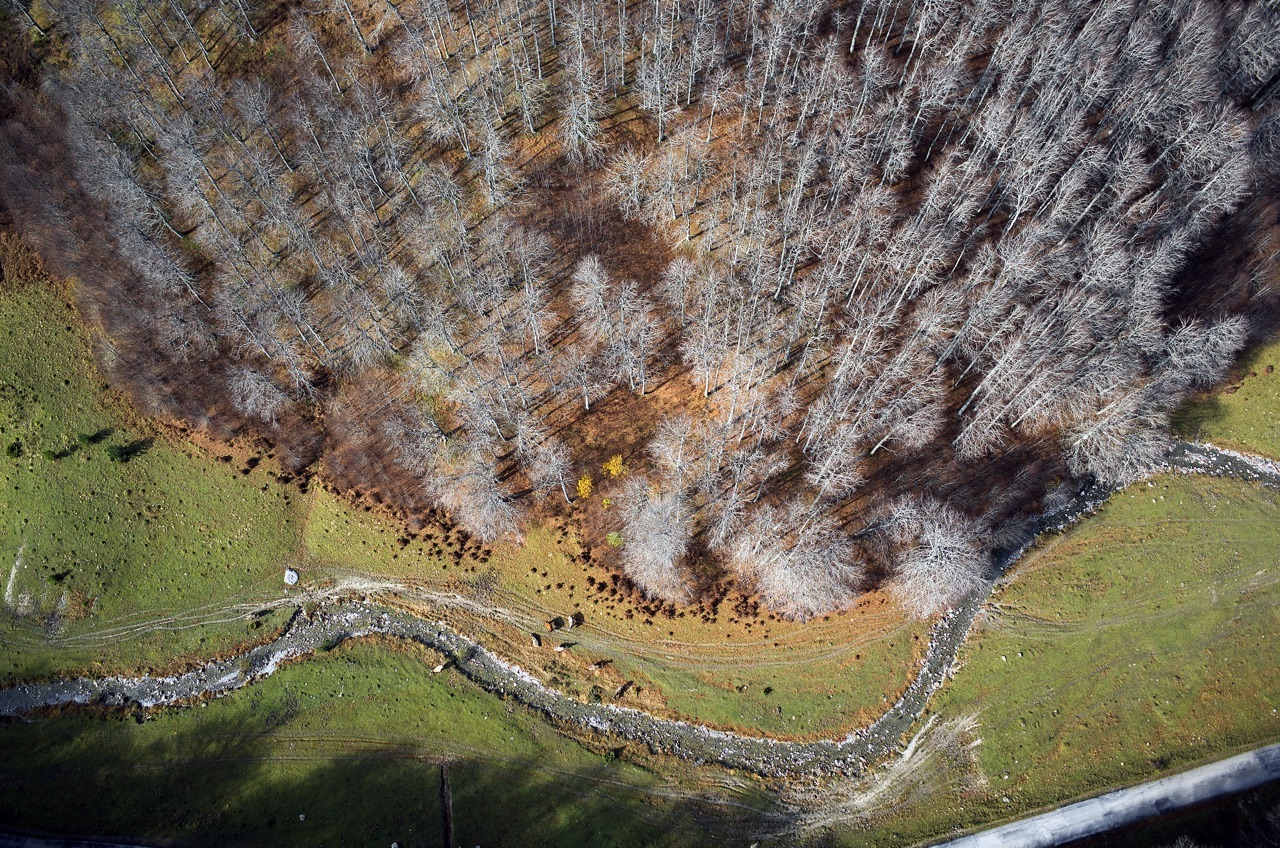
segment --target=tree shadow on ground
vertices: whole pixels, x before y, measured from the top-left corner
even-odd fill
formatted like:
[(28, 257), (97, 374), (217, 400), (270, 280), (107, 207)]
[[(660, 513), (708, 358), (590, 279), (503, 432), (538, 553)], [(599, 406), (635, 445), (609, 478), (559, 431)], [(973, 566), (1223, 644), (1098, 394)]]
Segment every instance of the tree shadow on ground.
[(85, 435), (86, 444), (95, 445), (102, 443), (114, 433), (114, 428), (108, 427), (104, 427), (91, 434)]
[(145, 438), (132, 441), (122, 445), (113, 444), (108, 446), (106, 450), (109, 458), (115, 462), (126, 463), (150, 450), (154, 443), (153, 438)]
[[(153, 718), (129, 709), (96, 714), (80, 711), (0, 724), (0, 819), (6, 831), (185, 846), (396, 845), (406, 848), (443, 845), (444, 833), (441, 763), (449, 763), (454, 845), (589, 846), (661, 846), (751, 844), (765, 817), (738, 798), (717, 797), (715, 792), (669, 792), (667, 785), (637, 785), (635, 768), (595, 754), (571, 767), (549, 760), (520, 760), (414, 744), (338, 727), (320, 735), (299, 722), (298, 698), (287, 692), (267, 695), (236, 712), (196, 707), (163, 711)], [(252, 690), (231, 697), (254, 699)]]
[(1170, 415), (1170, 425), (1173, 432), (1180, 437), (1191, 439), (1199, 438), (1205, 425), (1219, 423), (1225, 418), (1226, 411), (1216, 394), (1186, 402)]
[(1263, 354), (1268, 344), (1280, 338), (1280, 332), (1274, 332), (1262, 342), (1251, 345), (1242, 352), (1233, 368), (1227, 384), (1214, 387), (1187, 401), (1170, 415), (1171, 428), (1176, 435), (1190, 439), (1200, 438), (1205, 426), (1222, 423), (1228, 412), (1221, 401), (1222, 394), (1233, 394), (1241, 388), (1246, 377), (1256, 377), (1263, 368)]

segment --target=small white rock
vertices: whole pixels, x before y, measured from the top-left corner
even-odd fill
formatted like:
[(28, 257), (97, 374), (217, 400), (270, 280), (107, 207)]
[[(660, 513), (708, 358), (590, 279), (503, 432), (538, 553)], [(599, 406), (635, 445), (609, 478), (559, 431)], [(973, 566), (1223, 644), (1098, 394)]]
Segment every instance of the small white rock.
[(299, 816), (299, 820), (301, 821), (305, 821), (306, 819), (306, 815), (304, 814), (300, 814)]
[(299, 575), (297, 571), (291, 568), (286, 568), (284, 574), (284, 583), (291, 586), (297, 584), (299, 579)]

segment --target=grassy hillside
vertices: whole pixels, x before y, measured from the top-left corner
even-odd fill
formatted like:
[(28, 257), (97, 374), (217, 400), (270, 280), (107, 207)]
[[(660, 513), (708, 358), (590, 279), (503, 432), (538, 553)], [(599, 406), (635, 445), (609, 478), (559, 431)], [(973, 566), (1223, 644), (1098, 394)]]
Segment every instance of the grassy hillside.
[[(530, 716), (450, 675), (431, 676), (428, 652), (358, 643), (295, 665), (250, 690), (198, 709), (166, 712), (146, 723), (75, 716), (9, 727), (0, 735), (6, 782), (25, 789), (0, 805), (35, 796), (50, 802), (0, 812), (25, 827), (175, 837), (185, 844), (205, 844), (233, 834), (244, 844), (333, 844), (341, 840), (434, 844), (438, 819), (438, 762), (449, 758), (460, 844), (509, 844), (516, 833), (528, 844), (706, 844), (723, 834), (698, 832), (708, 811), (717, 822), (726, 802), (747, 800), (748, 818), (732, 824), (740, 836), (774, 829), (748, 811), (766, 806), (751, 783), (667, 785), (650, 773), (588, 753)], [(986, 824), (1110, 786), (1132, 783), (1280, 736), (1277, 651), (1280, 541), (1270, 530), (1280, 513), (1277, 494), (1247, 484), (1199, 478), (1165, 478), (1120, 494), (1094, 518), (1046, 542), (1016, 570), (964, 651), (955, 681), (940, 693), (933, 709), (943, 723), (972, 715), (980, 743), (968, 757), (922, 744), (931, 766), (914, 776), (889, 770), (885, 803), (863, 812), (862, 825), (827, 834), (847, 845), (906, 845), (962, 827)], [(99, 794), (61, 795), (54, 789), (72, 768)], [(197, 791), (169, 792), (160, 771), (200, 776)], [(710, 806), (693, 806), (689, 795), (705, 792)], [(822, 809), (839, 809), (837, 787)]]
[[(303, 512), (296, 490), (277, 482), (264, 468), (246, 471), (157, 431), (99, 383), (87, 340), (70, 307), (46, 286), (33, 284), (0, 293), (0, 521), (0, 546), (4, 600), (3, 634), (9, 649), (0, 652), (0, 679), (39, 675), (99, 662), (105, 667), (133, 668), (247, 639), (264, 623), (220, 622), (215, 609), (239, 601), (251, 602), (280, 595), (283, 568), (297, 560)], [(58, 634), (69, 639), (57, 652), (18, 649)]]
[(192, 845), (439, 845), (442, 837), (441, 764), (448, 764), (457, 845), (550, 845), (651, 846), (725, 842), (725, 817), (751, 818), (756, 789), (736, 779), (738, 810), (693, 804), (699, 785), (670, 783), (634, 766), (585, 750), (521, 709), (500, 701), (452, 674), (430, 675), (433, 658), (371, 644), (350, 644), (306, 663), (288, 667), (258, 686), (197, 709), (168, 711), (140, 724), (127, 717), (76, 716), (9, 726), (0, 735), (0, 818), (8, 827), (168, 841)]
[[(947, 764), (869, 831), (845, 833), (849, 845), (900, 845), (944, 833), (949, 829), (1011, 818), (1108, 787), (1127, 785), (1280, 738), (1280, 653), (1276, 635), (1280, 630), (1280, 494), (1251, 484), (1204, 478), (1167, 477), (1136, 485), (1116, 496), (1094, 517), (1062, 535), (1049, 538), (1016, 569), (963, 650), (954, 682), (940, 692), (932, 709), (943, 721), (973, 715), (981, 741), (965, 776)], [(951, 781), (971, 786), (965, 793), (928, 792)]]

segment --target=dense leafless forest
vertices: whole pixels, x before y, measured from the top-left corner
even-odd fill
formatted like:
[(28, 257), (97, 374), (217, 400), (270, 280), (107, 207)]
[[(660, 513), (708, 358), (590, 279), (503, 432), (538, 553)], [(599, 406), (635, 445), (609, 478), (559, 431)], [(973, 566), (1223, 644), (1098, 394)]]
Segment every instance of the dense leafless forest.
[[(991, 552), (1031, 512), (1084, 477), (1124, 482), (1159, 457), (1171, 408), (1226, 375), (1238, 351), (1274, 326), (1280, 157), (1280, 6), (1262, 2), (1083, 0), (320, 0), (7, 0), (3, 168), (5, 213), (56, 269), (76, 279), (79, 308), (100, 331), (103, 367), (144, 409), (218, 434), (257, 433), (296, 474), (317, 466), (336, 485), (384, 499), (409, 519), (438, 509), (481, 540), (518, 536), (532, 516), (571, 512), (589, 541), (610, 528), (624, 539), (617, 563), (643, 592), (666, 603), (690, 602), (713, 581), (731, 579), (777, 612), (802, 619), (847, 606), (869, 585), (886, 585), (922, 616), (946, 607), (976, 584)], [(612, 511), (575, 499), (575, 480), (617, 451), (630, 463)]]

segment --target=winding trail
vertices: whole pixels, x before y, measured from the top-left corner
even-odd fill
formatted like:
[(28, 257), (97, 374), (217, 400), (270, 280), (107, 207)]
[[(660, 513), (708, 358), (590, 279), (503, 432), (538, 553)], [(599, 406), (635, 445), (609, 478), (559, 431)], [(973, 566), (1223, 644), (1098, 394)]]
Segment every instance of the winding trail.
[[(1095, 509), (1117, 490), (1089, 483), (1068, 504), (1033, 521), (1020, 547), (995, 553), (990, 579), (935, 625), (917, 673), (899, 700), (873, 723), (842, 738), (808, 742), (783, 741), (722, 731), (685, 721), (658, 718), (641, 711), (610, 704), (585, 704), (544, 685), (531, 675), (441, 622), (433, 622), (378, 603), (322, 599), (309, 615), (300, 606), (283, 633), (273, 641), (228, 660), (215, 661), (179, 676), (64, 680), (51, 683), (22, 684), (0, 691), (0, 716), (15, 716), (38, 709), (69, 705), (140, 706), (144, 708), (187, 703), (201, 697), (225, 695), (272, 674), (282, 663), (333, 647), (345, 640), (376, 635), (416, 642), (443, 654), (466, 676), (498, 697), (516, 700), (557, 723), (646, 745), (649, 749), (700, 763), (711, 762), (772, 777), (836, 774), (855, 775), (899, 747), (901, 739), (950, 672), (959, 649), (996, 582), (1044, 530), (1064, 528)], [(1177, 442), (1158, 471), (1178, 471), (1241, 478), (1280, 488), (1280, 464), (1206, 445)]]

